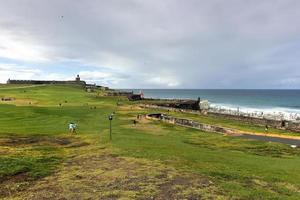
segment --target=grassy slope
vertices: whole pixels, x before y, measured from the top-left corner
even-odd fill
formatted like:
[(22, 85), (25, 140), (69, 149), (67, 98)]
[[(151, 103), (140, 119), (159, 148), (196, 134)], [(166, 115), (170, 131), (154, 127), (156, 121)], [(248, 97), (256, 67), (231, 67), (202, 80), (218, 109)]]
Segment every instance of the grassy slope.
[[(123, 98), (124, 106), (116, 107), (117, 97), (104, 97), (96, 93), (90, 94), (83, 91), (80, 87), (70, 86), (43, 86), (33, 88), (11, 89), (0, 90), (0, 96), (16, 97), (17, 101), (9, 104), (5, 103), (0, 104), (0, 134), (2, 139), (10, 136), (19, 137), (31, 135), (57, 137), (66, 135), (67, 125), (70, 121), (76, 122), (79, 127), (78, 133), (85, 138), (99, 138), (99, 144), (109, 144), (108, 137), (108, 122), (107, 117), (111, 112), (116, 111), (113, 123), (113, 138), (112, 145), (109, 150), (120, 156), (132, 157), (140, 159), (155, 160), (189, 173), (205, 175), (214, 181), (220, 190), (224, 191), (225, 196), (243, 198), (263, 199), (270, 198), (286, 198), (295, 199), (300, 198), (300, 149), (291, 149), (284, 145), (251, 141), (223, 136), (216, 134), (200, 132), (195, 130), (147, 121), (133, 127), (132, 122), (137, 113), (148, 112), (134, 107), (126, 106), (127, 102)], [(28, 146), (18, 151), (10, 151), (0, 146), (0, 177), (25, 171), (29, 172), (33, 177), (37, 177), (49, 175), (58, 163), (63, 161), (67, 153), (58, 146), (53, 147), (45, 146)], [(180, 114), (181, 117), (198, 117), (186, 114)], [(226, 125), (236, 124), (226, 121)]]

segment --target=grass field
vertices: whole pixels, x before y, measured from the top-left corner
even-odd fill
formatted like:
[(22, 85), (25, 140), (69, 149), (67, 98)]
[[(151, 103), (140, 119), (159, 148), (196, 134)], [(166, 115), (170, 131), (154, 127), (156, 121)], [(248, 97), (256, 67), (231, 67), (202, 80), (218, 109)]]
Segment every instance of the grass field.
[[(142, 120), (135, 127), (132, 122), (137, 114), (151, 112), (156, 110), (145, 110), (121, 97), (109, 97), (103, 96), (103, 92), (87, 93), (80, 86), (52, 85), (44, 85), (37, 87), (10, 87), (0, 85), (0, 97), (13, 97), (17, 100), (10, 102), (0, 102), (0, 198), (9, 199), (164, 199), (300, 199), (300, 148), (293, 149), (286, 145), (253, 141), (211, 133), (207, 133), (196, 130), (153, 121)], [(235, 128), (239, 130), (255, 131), (260, 132), (261, 127), (224, 120), (183, 113), (172, 113), (172, 115), (189, 118), (203, 122)], [(108, 115), (115, 111), (114, 118), (112, 122), (113, 132), (113, 141), (109, 140), (109, 129)], [(68, 133), (68, 122), (75, 122), (78, 126), (77, 134)], [(281, 131), (273, 130), (279, 134), (295, 134)], [(122, 106), (117, 106), (117, 102), (122, 102)]]

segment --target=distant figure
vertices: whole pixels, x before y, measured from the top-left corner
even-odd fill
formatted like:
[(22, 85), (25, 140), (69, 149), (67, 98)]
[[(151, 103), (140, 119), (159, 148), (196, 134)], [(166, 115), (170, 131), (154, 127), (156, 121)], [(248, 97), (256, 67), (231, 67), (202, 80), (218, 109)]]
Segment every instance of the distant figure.
[(76, 133), (76, 129), (77, 125), (75, 123), (71, 122), (69, 125), (69, 132), (72, 133)]
[(265, 130), (267, 133), (269, 128), (268, 125), (265, 126)]
[(72, 121), (69, 125), (69, 132), (72, 133), (73, 131), (73, 125)]
[(133, 120), (134, 127), (135, 126), (136, 126), (137, 121), (135, 120)]

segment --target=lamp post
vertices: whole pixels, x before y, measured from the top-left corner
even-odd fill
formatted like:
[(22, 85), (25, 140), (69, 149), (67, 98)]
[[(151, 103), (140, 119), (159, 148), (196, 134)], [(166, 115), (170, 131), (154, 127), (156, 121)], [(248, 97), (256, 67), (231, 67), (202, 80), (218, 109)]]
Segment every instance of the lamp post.
[(109, 114), (110, 128), (110, 140), (112, 140), (112, 124), (113, 114), (111, 114), (110, 116)]

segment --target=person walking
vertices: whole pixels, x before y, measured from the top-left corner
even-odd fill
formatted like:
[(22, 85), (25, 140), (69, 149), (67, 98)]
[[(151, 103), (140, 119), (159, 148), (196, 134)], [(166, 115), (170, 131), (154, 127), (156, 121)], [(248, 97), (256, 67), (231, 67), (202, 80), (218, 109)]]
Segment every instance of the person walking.
[(72, 121), (69, 125), (69, 132), (72, 133), (76, 133), (77, 124), (73, 123)]
[(69, 132), (72, 133), (73, 133), (73, 124), (75, 123), (72, 122), (70, 123), (69, 124)]

